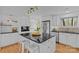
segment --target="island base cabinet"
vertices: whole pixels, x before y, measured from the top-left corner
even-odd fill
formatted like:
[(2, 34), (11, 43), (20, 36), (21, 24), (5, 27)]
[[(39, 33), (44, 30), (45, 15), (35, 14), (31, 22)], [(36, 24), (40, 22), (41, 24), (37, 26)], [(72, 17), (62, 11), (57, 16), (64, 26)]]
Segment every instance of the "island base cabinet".
[(29, 49), (29, 53), (40, 53), (38, 48), (34, 48), (36, 49)]
[(40, 45), (40, 52), (43, 53), (51, 53), (55, 52), (56, 48), (56, 37), (57, 36), (53, 37), (47, 40), (47, 41)]
[(56, 48), (56, 46), (51, 45), (53, 46), (49, 46), (41, 45), (40, 48), (40, 53), (51, 53), (55, 52)]
[(29, 53), (50, 53), (55, 52), (56, 48), (56, 36), (52, 36), (51, 38), (41, 43), (37, 43), (30, 40), (28, 44), (29, 44), (27, 47), (27, 42), (23, 42), (25, 43), (25, 48), (28, 49)]
[(40, 53), (52, 53), (52, 49), (50, 49), (50, 47), (42, 45), (40, 47)]

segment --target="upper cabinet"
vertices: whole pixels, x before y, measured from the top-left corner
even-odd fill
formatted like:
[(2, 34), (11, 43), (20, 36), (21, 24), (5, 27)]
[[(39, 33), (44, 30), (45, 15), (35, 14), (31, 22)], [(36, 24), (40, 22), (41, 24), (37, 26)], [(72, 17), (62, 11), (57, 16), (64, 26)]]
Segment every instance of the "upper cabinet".
[(30, 22), (28, 17), (26, 16), (22, 16), (24, 17), (18, 17), (19, 25), (20, 26), (29, 26), (30, 25), (29, 22)]

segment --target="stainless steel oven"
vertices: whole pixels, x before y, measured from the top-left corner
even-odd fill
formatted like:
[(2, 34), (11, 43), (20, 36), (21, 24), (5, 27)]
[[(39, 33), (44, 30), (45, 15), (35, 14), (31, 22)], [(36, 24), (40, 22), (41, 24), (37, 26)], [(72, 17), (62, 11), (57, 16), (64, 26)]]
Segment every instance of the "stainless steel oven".
[(29, 31), (29, 26), (21, 26), (21, 32), (28, 31)]

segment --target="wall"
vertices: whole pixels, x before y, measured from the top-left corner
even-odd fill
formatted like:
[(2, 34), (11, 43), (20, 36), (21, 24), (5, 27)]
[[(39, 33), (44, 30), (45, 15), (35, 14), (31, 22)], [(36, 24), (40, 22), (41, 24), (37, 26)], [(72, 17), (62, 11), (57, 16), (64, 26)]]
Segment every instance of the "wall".
[(60, 15), (60, 19), (66, 17), (71, 17), (78, 16), (78, 21), (77, 26), (74, 27), (79, 27), (79, 12), (73, 12), (75, 13), (63, 14), (65, 15)]
[[(18, 31), (20, 32), (21, 28), (21, 26), (28, 26), (29, 25), (29, 21), (28, 18), (25, 13), (26, 13), (26, 10), (30, 7), (26, 6), (28, 7), (24, 6), (17, 6), (19, 7), (15, 6), (6, 6), (8, 7), (4, 6), (0, 6), (0, 11), (1, 9), (0, 13), (0, 17), (1, 15), (0, 20), (1, 21), (2, 21), (6, 24), (10, 24), (14, 26), (18, 27)], [(12, 18), (13, 20), (17, 20), (18, 21), (17, 25), (16, 23), (7, 22), (6, 18), (11, 15), (15, 17), (16, 18)], [(2, 18), (1, 19), (1, 17), (2, 17)]]
[(79, 27), (79, 12), (75, 12), (75, 13), (64, 14), (60, 14), (55, 16), (52, 16), (52, 26), (54, 27), (58, 27), (56, 28), (60, 27), (64, 26), (61, 24), (63, 24), (61, 18), (68, 17), (78, 16), (78, 21), (77, 26), (74, 27)]
[[(29, 21), (27, 16), (13, 16), (10, 20), (14, 20), (18, 22), (17, 23), (13, 22), (8, 22), (8, 18), (9, 19), (8, 16), (9, 15), (2, 15), (0, 18), (1, 18), (0, 21), (1, 22), (2, 20), (3, 24), (8, 25), (13, 25), (11, 27), (12, 30), (12, 27), (17, 27), (18, 32), (20, 33), (21, 31), (21, 26), (29, 26)], [(8, 28), (9, 26), (6, 27)], [(5, 28), (4, 30), (6, 30)], [(4, 32), (4, 31), (3, 30), (3, 32)], [(10, 30), (10, 32), (11, 32), (11, 31)], [(10, 29), (10, 28), (9, 28), (9, 29)]]
[(52, 32), (53, 28), (63, 27), (62, 23), (63, 25), (61, 18), (68, 17), (78, 16), (78, 21), (77, 26), (74, 26), (78, 28), (79, 26), (79, 12), (74, 12), (72, 13), (62, 14), (56, 15), (52, 16), (54, 15), (43, 16), (42, 19), (42, 21), (49, 20), (51, 21), (51, 27), (50, 25), (51, 29)]

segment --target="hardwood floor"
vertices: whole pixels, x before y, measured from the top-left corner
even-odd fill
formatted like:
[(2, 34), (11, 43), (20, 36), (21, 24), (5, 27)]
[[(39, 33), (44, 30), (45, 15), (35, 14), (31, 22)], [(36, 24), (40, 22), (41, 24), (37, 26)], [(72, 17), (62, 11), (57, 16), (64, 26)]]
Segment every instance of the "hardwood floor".
[(56, 46), (56, 53), (79, 53), (79, 48), (74, 48), (70, 46), (59, 43), (57, 43)]

